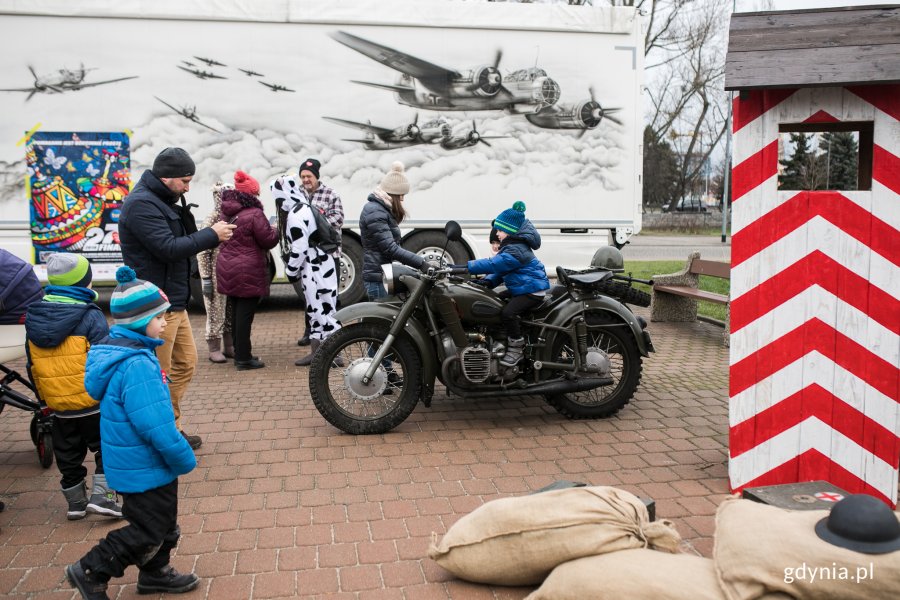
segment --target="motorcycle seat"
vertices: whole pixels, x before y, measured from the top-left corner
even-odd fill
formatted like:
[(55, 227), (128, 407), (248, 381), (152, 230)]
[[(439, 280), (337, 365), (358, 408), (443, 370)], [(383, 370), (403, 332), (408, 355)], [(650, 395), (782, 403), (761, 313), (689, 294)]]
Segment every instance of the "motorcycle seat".
[(613, 277), (613, 273), (610, 271), (599, 271), (576, 273), (571, 273), (567, 274), (567, 280), (577, 285), (588, 286), (602, 282)]

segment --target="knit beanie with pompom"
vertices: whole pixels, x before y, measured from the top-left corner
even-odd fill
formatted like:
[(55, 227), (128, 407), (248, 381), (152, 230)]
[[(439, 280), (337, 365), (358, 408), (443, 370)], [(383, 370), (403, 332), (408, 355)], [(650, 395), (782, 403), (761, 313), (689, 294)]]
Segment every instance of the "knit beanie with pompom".
[(119, 283), (113, 291), (110, 301), (110, 311), (115, 324), (140, 333), (144, 333), (150, 320), (160, 313), (165, 311), (171, 306), (166, 296), (155, 284), (137, 278), (134, 270), (127, 266), (122, 266), (116, 272), (116, 278)]
[(239, 170), (234, 173), (234, 179), (235, 189), (241, 192), (256, 196), (259, 196), (260, 186), (258, 181), (248, 174)]
[(512, 208), (504, 210), (494, 221), (494, 227), (509, 234), (516, 234), (524, 223), (526, 206), (524, 202), (520, 201), (516, 201)]
[(410, 188), (409, 183), (404, 173), (404, 166), (402, 162), (397, 161), (392, 164), (391, 169), (383, 178), (380, 184), (380, 188), (389, 194), (396, 195), (406, 195)]

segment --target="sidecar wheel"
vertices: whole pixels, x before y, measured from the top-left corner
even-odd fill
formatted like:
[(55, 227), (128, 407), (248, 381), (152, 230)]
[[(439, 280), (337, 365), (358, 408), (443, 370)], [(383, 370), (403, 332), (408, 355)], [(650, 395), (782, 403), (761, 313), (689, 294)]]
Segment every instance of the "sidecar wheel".
[(386, 433), (402, 423), (411, 413), (418, 402), (420, 390), (420, 359), (412, 343), (405, 337), (397, 338), (385, 359), (389, 361), (389, 369), (380, 364), (368, 386), (362, 383), (363, 374), (371, 363), (370, 355), (379, 349), (388, 334), (388, 326), (380, 323), (362, 322), (342, 328), (322, 342), (310, 366), (309, 376), (310, 394), (317, 409), (327, 421), (342, 431), (356, 435)]
[[(591, 390), (580, 392), (545, 396), (545, 400), (560, 413), (571, 419), (597, 419), (612, 416), (627, 404), (633, 396), (641, 380), (642, 368), (642, 358), (632, 337), (624, 327), (591, 328), (597, 321), (595, 315), (588, 315), (588, 346), (599, 348), (608, 354), (611, 365), (611, 375), (614, 381), (612, 385), (599, 387)], [(573, 351), (569, 346), (570, 341), (561, 337), (558, 340), (554, 354), (558, 362), (573, 362)]]

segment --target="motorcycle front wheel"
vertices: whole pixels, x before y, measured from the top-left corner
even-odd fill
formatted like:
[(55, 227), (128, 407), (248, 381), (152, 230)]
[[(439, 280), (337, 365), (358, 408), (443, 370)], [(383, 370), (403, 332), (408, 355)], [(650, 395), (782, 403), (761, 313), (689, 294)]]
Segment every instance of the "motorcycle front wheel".
[(411, 413), (417, 404), (420, 391), (420, 360), (414, 345), (405, 337), (397, 338), (367, 385), (363, 383), (363, 377), (372, 362), (372, 358), (388, 335), (389, 327), (382, 323), (362, 322), (344, 327), (322, 342), (310, 366), (309, 379), (310, 393), (316, 408), (327, 421), (342, 431), (356, 435), (386, 433), (402, 423)]
[[(599, 328), (590, 325), (608, 324), (600, 317), (588, 314), (587, 318), (588, 330), (588, 347), (600, 349), (607, 354), (610, 360), (610, 375), (613, 379), (613, 384), (581, 392), (551, 395), (545, 396), (545, 400), (560, 413), (571, 419), (596, 419), (612, 416), (627, 404), (633, 396), (640, 382), (642, 371), (642, 359), (635, 342), (626, 325)], [(557, 362), (574, 362), (574, 350), (570, 347), (571, 341), (561, 335), (556, 343), (554, 355)]]

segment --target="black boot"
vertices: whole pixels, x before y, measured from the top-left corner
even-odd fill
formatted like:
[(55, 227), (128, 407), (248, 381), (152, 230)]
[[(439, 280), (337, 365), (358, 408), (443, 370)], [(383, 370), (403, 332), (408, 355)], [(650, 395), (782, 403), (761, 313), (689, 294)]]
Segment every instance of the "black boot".
[(140, 571), (137, 583), (137, 594), (165, 593), (184, 593), (193, 590), (198, 586), (200, 581), (198, 577), (193, 573), (183, 574), (177, 572), (170, 564), (159, 570), (152, 572), (144, 571)]
[(299, 338), (297, 342), (298, 346), (302, 347), (310, 345), (310, 340), (309, 336), (308, 331), (305, 331), (303, 337)]
[(263, 368), (267, 365), (257, 357), (251, 357), (251, 359), (246, 361), (240, 360), (235, 360), (234, 363), (236, 370), (249, 370)]
[(188, 443), (193, 450), (199, 449), (202, 445), (202, 438), (198, 435), (192, 435), (188, 434), (182, 430), (180, 431), (181, 435), (185, 438)]
[(86, 573), (81, 565), (79, 560), (65, 568), (66, 577), (71, 586), (77, 590), (85, 600), (110, 600), (106, 592), (108, 586), (107, 581), (101, 581), (93, 574)]

